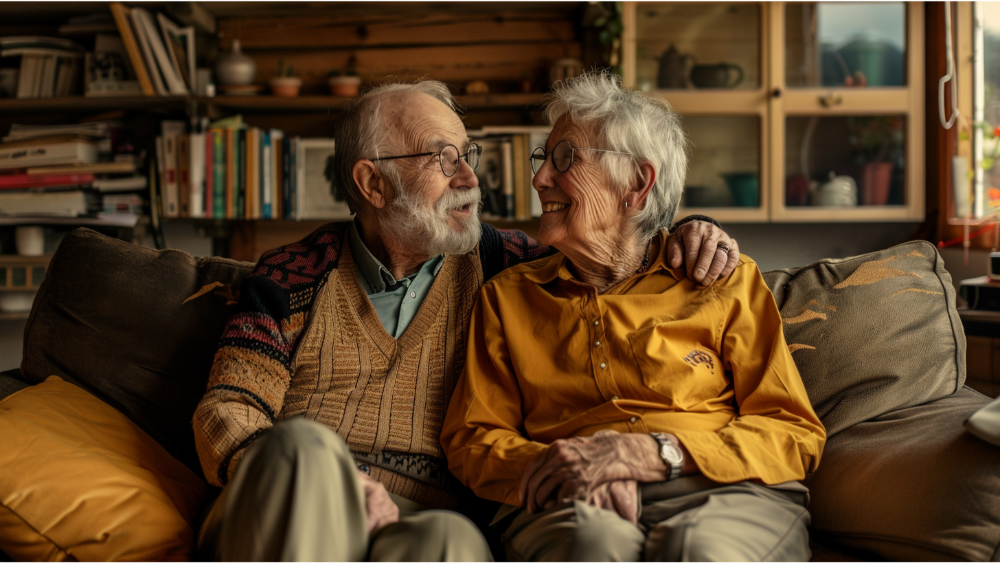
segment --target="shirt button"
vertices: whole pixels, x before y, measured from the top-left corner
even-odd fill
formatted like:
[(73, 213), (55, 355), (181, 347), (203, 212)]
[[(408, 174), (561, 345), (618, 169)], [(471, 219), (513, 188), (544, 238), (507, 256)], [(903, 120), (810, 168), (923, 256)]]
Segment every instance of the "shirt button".
[(595, 344), (595, 346), (600, 346), (601, 342), (600, 344), (600, 341), (596, 341)]
[(412, 292), (411, 290), (410, 295), (411, 298), (415, 298), (416, 296), (415, 292)]
[(619, 400), (619, 397), (616, 395), (612, 397), (612, 400), (615, 401)]
[(600, 366), (601, 369), (605, 369), (606, 365), (605, 363), (601, 363)]
[(594, 323), (595, 326), (598, 326), (600, 322), (599, 320), (595, 320)]
[(633, 416), (633, 417), (630, 418), (630, 421), (631, 423), (635, 423), (637, 419), (637, 418)]

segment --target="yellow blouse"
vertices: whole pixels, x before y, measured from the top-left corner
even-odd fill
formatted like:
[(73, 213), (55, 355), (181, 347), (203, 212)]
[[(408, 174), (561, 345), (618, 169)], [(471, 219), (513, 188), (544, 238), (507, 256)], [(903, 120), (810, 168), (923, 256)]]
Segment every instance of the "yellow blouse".
[(743, 255), (732, 275), (704, 289), (685, 277), (683, 269), (673, 270), (666, 264), (666, 232), (661, 232), (651, 247), (652, 262), (645, 272), (633, 275), (602, 294), (574, 278), (562, 253), (504, 271), (483, 286), (472, 316), (465, 369), (452, 396), (440, 439), (453, 474), (481, 497), (518, 506), (519, 479), (529, 462), (555, 440), (611, 429), (623, 433), (672, 432), (682, 441), (703, 474), (718, 483), (757, 479), (769, 484), (802, 479), (817, 468), (827, 434), (812, 408), (784, 338), (779, 311), (754, 261)]

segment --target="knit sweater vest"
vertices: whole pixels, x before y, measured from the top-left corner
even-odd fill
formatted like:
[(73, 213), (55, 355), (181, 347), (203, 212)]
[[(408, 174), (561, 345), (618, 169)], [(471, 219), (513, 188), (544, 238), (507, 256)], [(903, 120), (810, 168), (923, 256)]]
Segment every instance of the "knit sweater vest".
[(483, 276), (478, 251), (447, 257), (411, 324), (397, 340), (385, 331), (372, 305), (357, 280), (349, 244), (341, 244), (340, 261), (317, 296), (292, 361), (292, 378), (279, 419), (302, 415), (334, 429), (387, 490), (431, 507), (452, 508), (458, 505), (457, 484), (448, 471), (439, 440), (442, 421), (458, 376), (464, 367), (469, 319)]

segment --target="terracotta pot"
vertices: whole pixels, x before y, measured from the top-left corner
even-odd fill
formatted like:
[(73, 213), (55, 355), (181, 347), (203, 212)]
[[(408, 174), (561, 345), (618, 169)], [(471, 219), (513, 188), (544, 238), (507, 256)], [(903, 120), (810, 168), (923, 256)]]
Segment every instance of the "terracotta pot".
[(356, 76), (334, 76), (327, 79), (331, 95), (347, 97), (356, 96), (359, 92), (361, 81), (360, 77)]
[(274, 96), (289, 97), (294, 97), (299, 95), (299, 91), (302, 83), (301, 79), (296, 77), (278, 77), (280, 78), (275, 78), (270, 81), (271, 91)]

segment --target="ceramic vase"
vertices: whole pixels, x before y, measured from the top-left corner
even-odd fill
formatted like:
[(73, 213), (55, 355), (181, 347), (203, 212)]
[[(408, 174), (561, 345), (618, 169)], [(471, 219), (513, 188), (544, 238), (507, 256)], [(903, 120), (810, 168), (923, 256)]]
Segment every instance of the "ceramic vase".
[(256, 66), (253, 59), (242, 53), (239, 39), (234, 39), (230, 51), (218, 56), (215, 67), (216, 76), (220, 85), (228, 86), (250, 85), (255, 78)]

